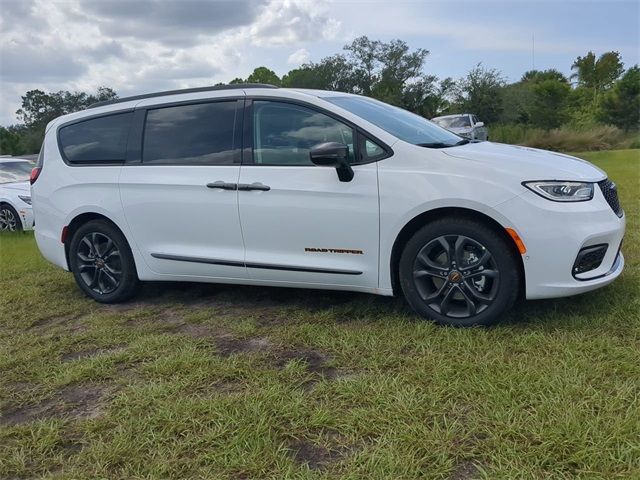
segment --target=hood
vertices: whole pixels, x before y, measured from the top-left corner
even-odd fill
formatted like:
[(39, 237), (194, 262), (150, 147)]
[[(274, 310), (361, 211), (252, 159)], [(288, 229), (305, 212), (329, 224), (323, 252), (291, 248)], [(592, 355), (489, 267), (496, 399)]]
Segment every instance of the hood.
[(12, 190), (29, 193), (30, 191), (30, 182), (28, 181), (24, 181), (20, 182), (8, 183), (2, 184), (0, 185), (2, 188)]
[(606, 178), (606, 173), (592, 164), (584, 160), (560, 153), (526, 147), (509, 145), (490, 142), (478, 142), (441, 150), (447, 155), (481, 163), (498, 170), (513, 173), (517, 173), (522, 177), (522, 181), (531, 180), (567, 180), (596, 182)]

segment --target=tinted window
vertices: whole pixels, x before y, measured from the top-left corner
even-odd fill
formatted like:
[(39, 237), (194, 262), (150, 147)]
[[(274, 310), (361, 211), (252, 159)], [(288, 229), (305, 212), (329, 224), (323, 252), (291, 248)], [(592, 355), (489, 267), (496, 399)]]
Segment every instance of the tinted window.
[(253, 105), (254, 113), (254, 160), (255, 164), (278, 165), (313, 165), (309, 157), (309, 152), (313, 146), (325, 142), (335, 142), (346, 144), (349, 148), (350, 161), (353, 162), (354, 142), (354, 132), (350, 127), (324, 114), (308, 108), (292, 104), (267, 101), (255, 101)]
[(126, 153), (126, 147), (128, 135), (133, 113), (129, 112), (91, 119), (63, 127), (59, 132), (59, 136), (62, 149), (67, 160), (72, 163), (82, 163), (119, 162), (124, 161)]
[(160, 164), (190, 164), (194, 165), (227, 164), (234, 163), (234, 132), (236, 109), (236, 101), (230, 101), (168, 107), (148, 111), (144, 133), (143, 154), (143, 163)]

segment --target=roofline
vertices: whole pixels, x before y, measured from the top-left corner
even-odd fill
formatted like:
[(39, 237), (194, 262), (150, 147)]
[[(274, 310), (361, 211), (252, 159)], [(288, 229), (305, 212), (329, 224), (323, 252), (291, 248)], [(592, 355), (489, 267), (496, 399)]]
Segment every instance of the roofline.
[(150, 98), (180, 94), (197, 93), (210, 91), (227, 90), (257, 88), (272, 88), (276, 89), (280, 87), (269, 84), (253, 83), (241, 83), (237, 84), (231, 84), (202, 87), (182, 89), (172, 90), (119, 98), (105, 101), (97, 102), (87, 107), (87, 109), (103, 106), (116, 104), (125, 102)]

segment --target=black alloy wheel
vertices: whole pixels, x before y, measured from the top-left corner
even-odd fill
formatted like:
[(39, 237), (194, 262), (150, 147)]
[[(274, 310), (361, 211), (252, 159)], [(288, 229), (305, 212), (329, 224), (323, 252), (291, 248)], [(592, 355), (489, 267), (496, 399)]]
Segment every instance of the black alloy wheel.
[(77, 284), (84, 293), (95, 300), (102, 303), (115, 303), (124, 301), (132, 297), (138, 289), (139, 283), (134, 260), (127, 240), (118, 228), (108, 220), (92, 220), (79, 227), (73, 234), (69, 244), (68, 255), (70, 268), (74, 275)]
[(496, 297), (500, 279), (500, 275), (493, 257), (488, 249), (478, 242), (463, 235), (444, 235), (436, 238), (423, 247), (416, 257), (413, 269), (414, 282), (422, 300), (431, 308), (440, 314), (456, 318), (468, 318), (484, 311)]
[(520, 292), (521, 278), (518, 255), (509, 239), (495, 227), (469, 218), (442, 218), (426, 225), (416, 232), (405, 246), (400, 259), (399, 268), (400, 284), (409, 305), (419, 314), (440, 324), (459, 327), (489, 325), (498, 321), (505, 312), (513, 306)]
[(91, 232), (82, 237), (78, 246), (76, 253), (78, 270), (81, 278), (91, 290), (101, 295), (112, 293), (119, 287), (122, 276), (121, 254), (114, 241), (105, 234), (97, 232)]

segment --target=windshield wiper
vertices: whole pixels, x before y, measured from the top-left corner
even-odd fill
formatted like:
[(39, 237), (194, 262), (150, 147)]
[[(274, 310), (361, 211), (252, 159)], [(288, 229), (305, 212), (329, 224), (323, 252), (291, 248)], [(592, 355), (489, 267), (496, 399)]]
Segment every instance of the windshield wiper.
[(468, 139), (463, 139), (459, 141), (454, 145), (457, 146), (462, 145), (470, 143), (470, 140)]
[(452, 144), (449, 144), (441, 142), (433, 142), (429, 143), (420, 143), (416, 145), (419, 146), (427, 148), (447, 148), (453, 146)]

